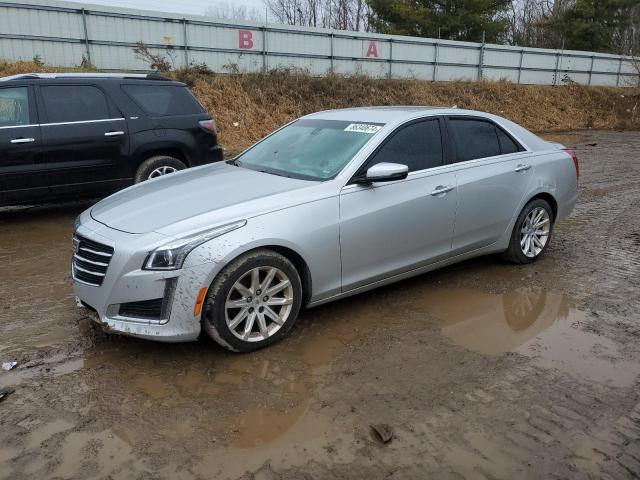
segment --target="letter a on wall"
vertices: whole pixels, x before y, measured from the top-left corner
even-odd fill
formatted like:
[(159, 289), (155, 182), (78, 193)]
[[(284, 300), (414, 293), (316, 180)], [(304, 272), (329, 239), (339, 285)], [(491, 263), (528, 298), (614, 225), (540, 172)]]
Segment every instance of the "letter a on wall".
[(248, 30), (238, 30), (239, 38), (239, 49), (253, 49), (254, 45), (252, 37), (252, 32)]
[(367, 46), (366, 49), (365, 57), (370, 58), (379, 58), (379, 53), (378, 49), (377, 42), (373, 41), (369, 41)]

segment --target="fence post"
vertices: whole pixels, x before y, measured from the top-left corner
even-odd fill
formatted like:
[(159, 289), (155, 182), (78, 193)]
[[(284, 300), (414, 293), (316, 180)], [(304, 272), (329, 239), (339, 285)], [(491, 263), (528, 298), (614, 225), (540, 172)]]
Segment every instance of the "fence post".
[(482, 80), (483, 70), (484, 57), (485, 47), (485, 33), (483, 30), (482, 43), (480, 49), (479, 55), (478, 72), (478, 80)]
[(517, 83), (520, 84), (521, 82), (521, 77), (523, 62), (524, 54), (524, 50), (523, 48), (520, 52), (520, 56), (518, 70), (517, 79)]
[(557, 51), (556, 54), (556, 59), (554, 71), (553, 85), (556, 86), (557, 84), (557, 80), (559, 64), (560, 55), (560, 51)]
[(267, 57), (268, 53), (267, 36), (267, 28), (266, 23), (265, 25), (262, 29), (262, 37), (263, 47), (262, 51), (263, 59), (263, 64), (262, 69), (263, 73), (267, 73)]
[(182, 18), (183, 30), (183, 36), (184, 54), (185, 68), (189, 67), (188, 41), (187, 25), (187, 21), (186, 18)]
[(588, 79), (588, 86), (590, 86), (592, 81), (592, 77), (594, 64), (595, 55), (591, 55), (591, 59), (589, 72)]
[(332, 31), (329, 36), (330, 36), (330, 68), (332, 75), (334, 72), (334, 35), (333, 31)]
[(393, 54), (393, 39), (389, 39), (389, 48), (390, 46), (389, 55), (389, 61), (388, 74), (388, 78), (391, 79), (392, 77)]
[(82, 18), (84, 33), (85, 46), (88, 64), (92, 64), (91, 58), (91, 54), (89, 46), (88, 27), (87, 29), (86, 13), (85, 8), (81, 9)]
[(439, 44), (440, 43), (436, 42), (434, 47), (434, 55), (433, 74), (432, 81), (436, 81), (437, 75), (438, 58), (439, 52)]
[(623, 58), (624, 57), (620, 56), (617, 74), (616, 79), (616, 86), (619, 86), (620, 82), (620, 78), (623, 60)]

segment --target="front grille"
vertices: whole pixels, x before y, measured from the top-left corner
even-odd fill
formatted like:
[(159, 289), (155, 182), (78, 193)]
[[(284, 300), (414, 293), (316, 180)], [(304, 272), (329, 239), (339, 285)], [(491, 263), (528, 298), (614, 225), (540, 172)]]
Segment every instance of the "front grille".
[(94, 286), (100, 286), (104, 279), (109, 264), (114, 252), (113, 247), (96, 242), (79, 235), (75, 235), (73, 241), (76, 246), (76, 252), (73, 256), (72, 264), (73, 268), (73, 275), (76, 280)]
[(163, 298), (149, 300), (124, 303), (120, 305), (119, 312), (120, 316), (135, 318), (143, 318), (158, 319), (162, 318)]

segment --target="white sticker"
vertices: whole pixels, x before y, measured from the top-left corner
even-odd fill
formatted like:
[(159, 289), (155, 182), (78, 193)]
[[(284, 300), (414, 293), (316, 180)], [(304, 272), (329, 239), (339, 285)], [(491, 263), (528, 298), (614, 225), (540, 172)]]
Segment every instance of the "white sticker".
[(371, 134), (373, 134), (380, 130), (382, 127), (378, 125), (358, 123), (353, 123), (344, 129), (344, 131)]

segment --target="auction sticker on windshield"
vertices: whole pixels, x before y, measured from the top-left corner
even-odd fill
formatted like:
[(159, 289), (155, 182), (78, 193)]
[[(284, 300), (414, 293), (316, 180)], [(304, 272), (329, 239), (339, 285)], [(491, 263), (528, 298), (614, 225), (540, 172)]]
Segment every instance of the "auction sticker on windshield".
[(380, 130), (383, 126), (371, 124), (357, 123), (352, 123), (344, 129), (344, 131), (351, 132), (356, 132), (360, 133), (373, 134)]

